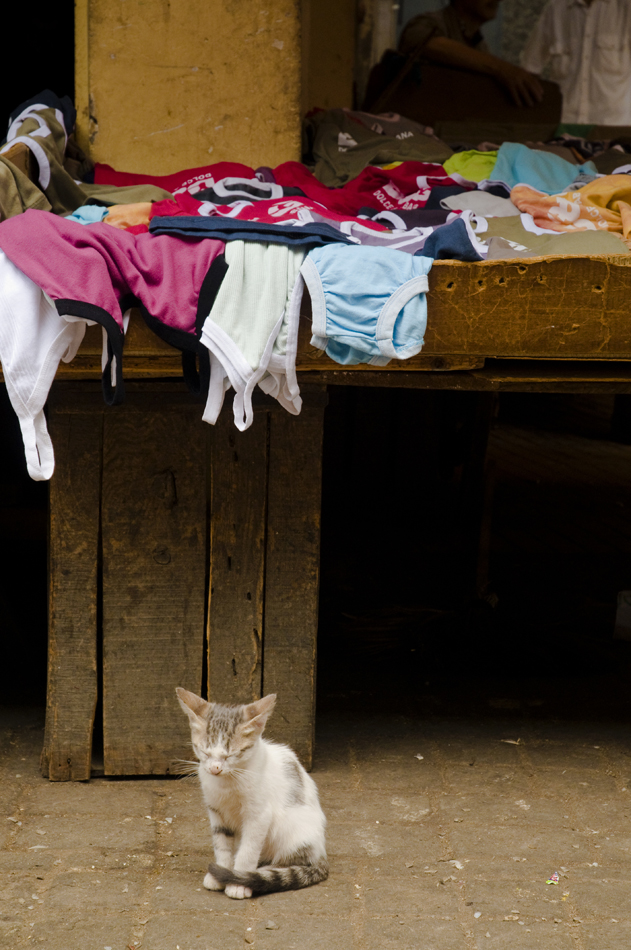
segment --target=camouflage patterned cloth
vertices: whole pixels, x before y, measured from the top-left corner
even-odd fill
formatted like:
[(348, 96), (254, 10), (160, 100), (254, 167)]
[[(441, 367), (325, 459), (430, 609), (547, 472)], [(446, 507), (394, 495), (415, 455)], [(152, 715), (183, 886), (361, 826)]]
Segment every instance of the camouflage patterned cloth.
[(424, 132), (419, 124), (409, 122), (401, 137), (380, 133), (368, 127), (343, 109), (332, 109), (325, 112), (318, 112), (305, 119), (305, 132), (314, 165), (314, 173), (320, 182), (330, 187), (338, 187), (354, 179), (369, 165), (387, 165), (394, 162), (415, 161), (441, 164), (451, 156), (452, 151), (450, 147), (435, 137)]
[[(68, 214), (85, 202), (86, 198), (79, 184), (65, 168), (64, 163), (69, 134), (64, 123), (64, 115), (60, 109), (43, 103), (33, 103), (27, 105), (10, 124), (6, 142), (0, 149), (0, 158), (22, 143), (31, 152), (37, 172), (32, 182), (46, 198), (49, 210), (57, 214)], [(14, 179), (21, 200), (20, 184), (25, 184)], [(26, 196), (23, 209), (35, 205), (26, 203), (30, 198)], [(17, 206), (14, 200), (13, 207)]]
[[(61, 99), (48, 89), (18, 107), (11, 114), (5, 143), (0, 148), (0, 221), (15, 216), (30, 208), (49, 211), (61, 215), (68, 215), (87, 202), (109, 205), (161, 200), (172, 197), (169, 192), (152, 185), (117, 188), (113, 186), (94, 185), (83, 181), (94, 168), (94, 164), (79, 147), (73, 137), (75, 110), (67, 96)], [(20, 145), (30, 152), (31, 161), (25, 162), (19, 160)]]

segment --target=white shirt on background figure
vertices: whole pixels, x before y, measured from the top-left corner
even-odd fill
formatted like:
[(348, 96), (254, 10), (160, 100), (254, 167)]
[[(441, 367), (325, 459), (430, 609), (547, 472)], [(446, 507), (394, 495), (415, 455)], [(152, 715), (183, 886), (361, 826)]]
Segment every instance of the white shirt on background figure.
[(538, 75), (550, 63), (550, 79), (559, 83), (563, 96), (562, 122), (571, 123), (609, 125), (631, 125), (631, 0), (549, 0), (522, 54), (521, 65), (526, 69)]

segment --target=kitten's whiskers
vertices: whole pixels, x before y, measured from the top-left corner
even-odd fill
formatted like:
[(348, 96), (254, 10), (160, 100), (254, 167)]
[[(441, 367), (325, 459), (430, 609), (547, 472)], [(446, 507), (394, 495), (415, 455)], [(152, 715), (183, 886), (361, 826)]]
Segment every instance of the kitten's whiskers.
[(199, 768), (199, 762), (195, 761), (183, 760), (178, 759), (173, 763), (172, 774), (178, 775), (183, 777), (197, 775)]

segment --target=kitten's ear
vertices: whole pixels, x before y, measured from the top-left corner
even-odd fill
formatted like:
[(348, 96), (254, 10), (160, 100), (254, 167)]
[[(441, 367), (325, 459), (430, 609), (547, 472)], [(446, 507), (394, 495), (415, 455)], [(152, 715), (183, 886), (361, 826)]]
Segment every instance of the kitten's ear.
[(195, 694), (181, 687), (177, 687), (176, 692), (179, 702), (183, 710), (187, 715), (192, 724), (198, 722), (205, 717), (206, 711), (210, 708), (211, 704)]
[(262, 733), (268, 719), (274, 708), (276, 700), (276, 694), (271, 694), (259, 700), (244, 707), (244, 713), (245, 725), (242, 730), (244, 736), (250, 735), (255, 732)]

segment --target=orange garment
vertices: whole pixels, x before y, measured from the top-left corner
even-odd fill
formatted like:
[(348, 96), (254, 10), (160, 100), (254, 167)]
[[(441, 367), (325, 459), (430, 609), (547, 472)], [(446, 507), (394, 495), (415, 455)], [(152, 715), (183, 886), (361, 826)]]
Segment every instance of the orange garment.
[(151, 216), (151, 212), (152, 202), (142, 202), (140, 203), (115, 205), (109, 206), (108, 213), (104, 218), (104, 222), (118, 228), (126, 230), (131, 227), (142, 225), (148, 226)]
[(600, 177), (579, 189), (549, 196), (526, 185), (516, 185), (511, 192), (511, 199), (519, 210), (531, 214), (537, 226), (553, 231), (605, 230), (621, 232), (625, 240), (631, 239), (631, 176), (623, 174)]

